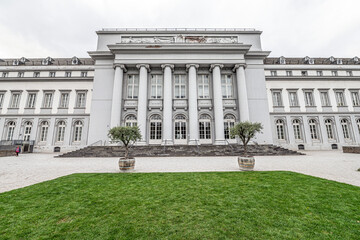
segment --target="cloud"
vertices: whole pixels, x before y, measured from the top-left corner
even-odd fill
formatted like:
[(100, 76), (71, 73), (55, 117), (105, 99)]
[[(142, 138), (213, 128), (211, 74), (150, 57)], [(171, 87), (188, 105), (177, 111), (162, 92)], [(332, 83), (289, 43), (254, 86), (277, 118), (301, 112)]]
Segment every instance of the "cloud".
[(56, 57), (70, 57), (75, 55), (81, 57), (87, 57), (87, 51), (96, 49), (96, 39), (95, 31), (104, 27), (146, 27), (150, 28), (173, 27), (185, 27), (189, 28), (200, 27), (239, 27), (256, 28), (263, 31), (262, 42), (264, 50), (272, 50), (272, 56), (325, 56), (351, 57), (355, 55), (360, 55), (360, 46), (357, 42), (360, 36), (360, 16), (357, 12), (360, 6), (360, 2), (356, 0), (320, 0), (316, 1), (304, 0), (300, 1), (296, 0), (224, 0), (220, 1), (210, 0), (181, 0), (123, 1), (107, 0), (101, 1), (91, 0), (63, 1), (57, 0), (47, 1), (43, 0), (19, 1), (1, 0), (0, 5), (0, 58), (25, 56), (30, 57), (45, 57), (49, 55)]

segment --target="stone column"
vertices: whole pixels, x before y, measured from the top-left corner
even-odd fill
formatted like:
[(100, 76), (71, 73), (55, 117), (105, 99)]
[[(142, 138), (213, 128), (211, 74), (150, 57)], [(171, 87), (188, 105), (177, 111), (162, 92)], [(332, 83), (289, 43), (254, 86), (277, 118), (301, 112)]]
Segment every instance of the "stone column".
[(198, 121), (198, 105), (197, 98), (198, 100), (197, 91), (197, 70), (199, 66), (198, 64), (187, 64), (186, 68), (188, 72), (188, 90), (189, 94), (188, 98), (189, 114), (189, 145), (194, 145), (198, 143), (199, 136)]
[(249, 113), (248, 100), (246, 83), (245, 72), (245, 64), (236, 64), (233, 70), (237, 71), (236, 72), (237, 83), (238, 101), (239, 111), (240, 121), (249, 121)]
[(126, 70), (125, 65), (119, 64), (114, 64), (115, 74), (114, 73), (113, 91), (112, 95), (111, 116), (111, 125), (110, 123), (111, 128), (113, 127), (120, 126), (121, 122), (121, 112), (123, 85), (123, 75)]
[(174, 68), (174, 65), (168, 64), (163, 64), (161, 66), (164, 72), (163, 93), (163, 140), (162, 144), (165, 145), (173, 145), (173, 136), (172, 117), (172, 95), (173, 91), (172, 82), (172, 72)]
[(222, 95), (221, 74), (221, 68), (224, 66), (221, 64), (212, 64), (210, 68), (210, 71), (212, 71), (213, 81), (213, 104), (214, 108), (215, 128), (215, 144), (218, 145), (222, 145), (226, 144), (226, 143), (224, 135), (224, 124), (223, 103)]
[(138, 102), (138, 106), (137, 121), (142, 137), (142, 139), (136, 143), (139, 145), (145, 145), (147, 140), (146, 128), (147, 122), (147, 117), (148, 93), (147, 89), (148, 79), (148, 73), (150, 70), (150, 66), (146, 64), (139, 64), (135, 66), (139, 69), (139, 85)]

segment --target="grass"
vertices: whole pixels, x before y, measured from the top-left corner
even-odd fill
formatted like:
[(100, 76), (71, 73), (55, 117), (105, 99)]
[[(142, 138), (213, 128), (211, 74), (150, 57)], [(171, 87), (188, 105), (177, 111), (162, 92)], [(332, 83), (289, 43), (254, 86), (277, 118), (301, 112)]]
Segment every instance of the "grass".
[(353, 186), (289, 172), (233, 172), (231, 173), (165, 173), (133, 174), (75, 174), (24, 188), (0, 194), (0, 239), (342, 239), (360, 239), (360, 188)]

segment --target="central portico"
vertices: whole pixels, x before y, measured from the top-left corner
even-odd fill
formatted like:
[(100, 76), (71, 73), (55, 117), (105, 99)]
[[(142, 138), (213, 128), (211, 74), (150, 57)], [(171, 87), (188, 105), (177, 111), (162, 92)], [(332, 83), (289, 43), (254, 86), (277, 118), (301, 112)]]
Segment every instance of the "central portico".
[(230, 138), (229, 129), (238, 121), (254, 121), (261, 122), (264, 126), (264, 132), (258, 136), (257, 143), (271, 143), (271, 136), (269, 114), (266, 93), (263, 60), (269, 53), (261, 50), (260, 41), (261, 32), (250, 29), (105, 29), (97, 32), (99, 37), (97, 50), (89, 53), (95, 61), (95, 73), (89, 136), (89, 143), (108, 140), (107, 133), (111, 127), (123, 125), (131, 126), (135, 125), (139, 126), (143, 139), (136, 144), (162, 144), (166, 145), (181, 144), (213, 144), (222, 145), (236, 141)]

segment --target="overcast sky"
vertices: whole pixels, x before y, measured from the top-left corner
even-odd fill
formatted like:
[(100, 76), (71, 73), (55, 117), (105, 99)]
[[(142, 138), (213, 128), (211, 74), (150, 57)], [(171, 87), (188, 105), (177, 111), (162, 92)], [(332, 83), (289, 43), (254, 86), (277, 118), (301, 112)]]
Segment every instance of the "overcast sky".
[(0, 0), (0, 58), (18, 58), (24, 56), (28, 58), (41, 57), (88, 57), (87, 52), (96, 48), (96, 30), (109, 27), (128, 28), (136, 27), (143, 28), (156, 28), (173, 27), (186, 28), (253, 28), (263, 31), (262, 38), (263, 50), (272, 51), (271, 56), (302, 57), (308, 55), (314, 57), (327, 57), (332, 55), (336, 57), (347, 57), (360, 56), (360, 0), (228, 0), (102, 0)]

